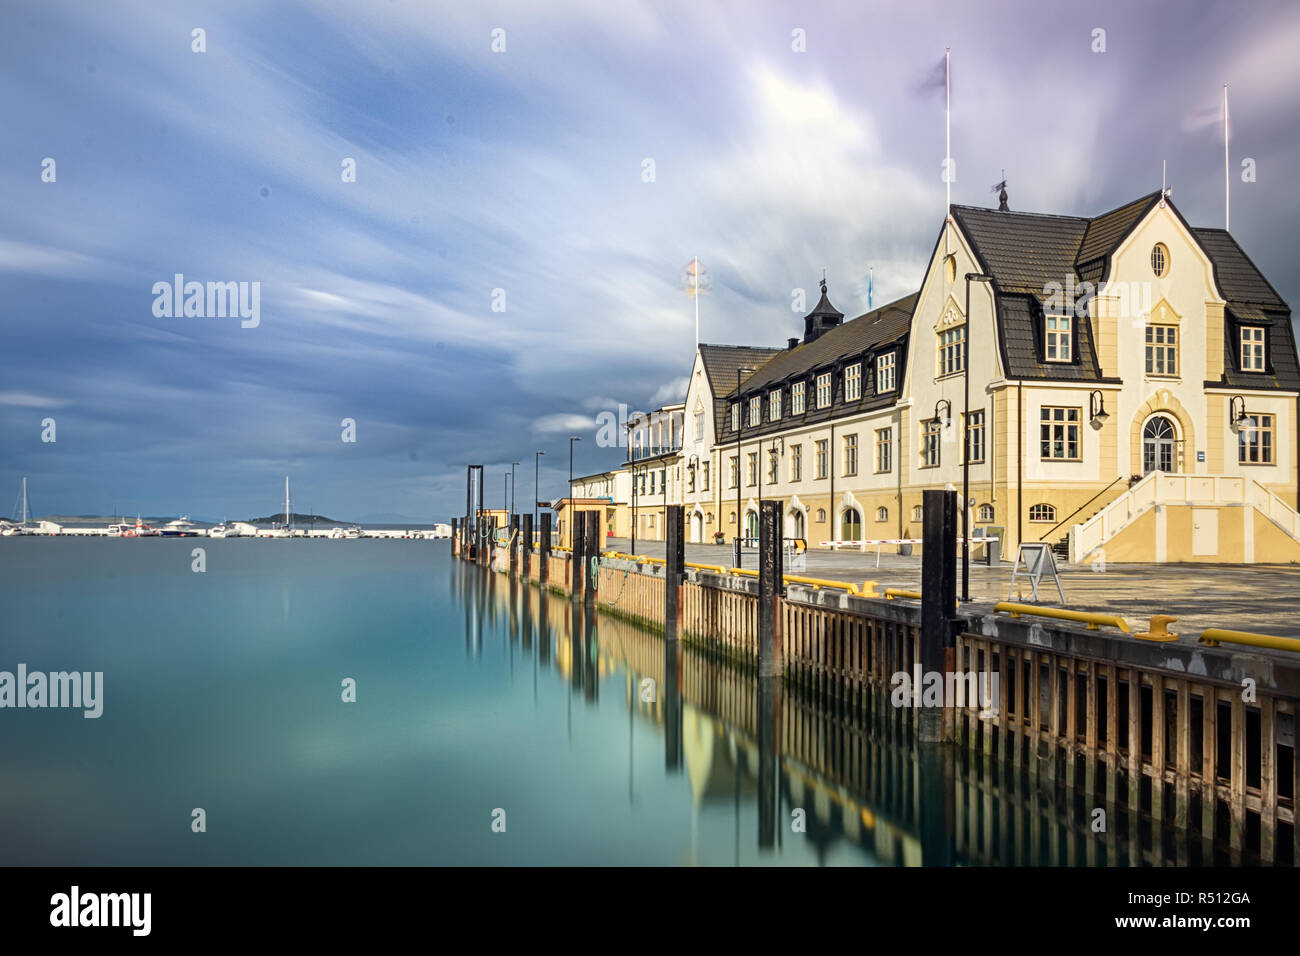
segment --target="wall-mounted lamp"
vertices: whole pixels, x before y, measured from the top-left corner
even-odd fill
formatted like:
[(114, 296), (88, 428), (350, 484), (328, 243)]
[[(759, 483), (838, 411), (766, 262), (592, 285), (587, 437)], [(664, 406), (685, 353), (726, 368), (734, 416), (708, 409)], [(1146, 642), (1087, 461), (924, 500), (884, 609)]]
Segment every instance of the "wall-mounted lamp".
[(1104, 398), (1103, 393), (1099, 390), (1093, 390), (1090, 395), (1090, 419), (1099, 429), (1105, 421), (1110, 417), (1104, 406)]
[[(934, 419), (941, 422), (945, 429), (951, 424), (951, 403), (945, 399), (941, 399), (936, 402), (934, 415)], [(941, 406), (944, 410), (944, 414), (939, 413)]]
[(1247, 416), (1244, 397), (1239, 395), (1235, 395), (1230, 399), (1229, 408), (1229, 423), (1231, 428), (1235, 431), (1239, 429)]

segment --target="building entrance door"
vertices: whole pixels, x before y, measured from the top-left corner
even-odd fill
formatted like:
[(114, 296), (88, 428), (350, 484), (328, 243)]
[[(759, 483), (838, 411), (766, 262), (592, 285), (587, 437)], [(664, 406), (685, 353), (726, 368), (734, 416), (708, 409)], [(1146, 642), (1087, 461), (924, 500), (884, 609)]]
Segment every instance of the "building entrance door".
[(1143, 474), (1156, 470), (1168, 473), (1175, 472), (1175, 449), (1177, 442), (1176, 433), (1172, 423), (1166, 416), (1156, 416), (1146, 423), (1143, 429), (1142, 451), (1143, 463)]

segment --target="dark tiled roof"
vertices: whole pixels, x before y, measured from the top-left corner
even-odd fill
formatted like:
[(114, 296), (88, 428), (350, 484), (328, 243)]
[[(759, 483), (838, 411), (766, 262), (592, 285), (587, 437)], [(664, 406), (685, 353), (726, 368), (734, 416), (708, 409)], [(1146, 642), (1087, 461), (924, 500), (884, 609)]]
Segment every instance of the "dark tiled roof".
[[(812, 342), (779, 352), (754, 375), (741, 384), (742, 393), (763, 389), (770, 385), (834, 363), (840, 358), (859, 354), (877, 345), (891, 342), (906, 335), (919, 293), (913, 293), (827, 331)], [(734, 394), (734, 385), (729, 391)]]
[(1105, 261), (1135, 225), (1159, 200), (1161, 194), (1157, 191), (1095, 218), (1090, 221), (1076, 257), (1076, 263), (1080, 266), (1100, 260), (1105, 268)]
[[(1194, 232), (1201, 246), (1212, 261), (1218, 290), (1228, 303), (1224, 326), (1225, 338), (1225, 372), (1217, 384), (1244, 389), (1270, 388), (1300, 390), (1300, 372), (1289, 308), (1227, 231), (1214, 228), (1194, 228)], [(1240, 372), (1240, 326), (1244, 324), (1264, 325), (1268, 328), (1267, 356), (1268, 371), (1264, 373)]]
[(1077, 254), (1090, 220), (1073, 217), (1007, 212), (975, 207), (952, 206), (953, 216), (1002, 292), (1042, 295), (1049, 282), (1064, 286), (1068, 275), (1074, 275)]
[(1227, 231), (1213, 228), (1193, 228), (1194, 232), (1202, 247), (1214, 264), (1215, 276), (1221, 293), (1228, 302), (1234, 304), (1252, 304), (1289, 312), (1289, 308)]
[(781, 349), (740, 346), (701, 344), (699, 350), (713, 397), (713, 416), (716, 438), (721, 441), (727, 424), (724, 420), (727, 394), (735, 390), (737, 371), (743, 368), (758, 370), (774, 356), (780, 353)]
[(1076, 319), (1075, 362), (1043, 362), (1038, 359), (1044, 352), (1039, 337), (1042, 333), (1042, 311), (1035, 297), (1027, 295), (1001, 295), (999, 299), (1002, 342), (1009, 377), (1031, 379), (1035, 378), (1074, 381), (1098, 381), (1101, 377), (1096, 357), (1090, 322)]

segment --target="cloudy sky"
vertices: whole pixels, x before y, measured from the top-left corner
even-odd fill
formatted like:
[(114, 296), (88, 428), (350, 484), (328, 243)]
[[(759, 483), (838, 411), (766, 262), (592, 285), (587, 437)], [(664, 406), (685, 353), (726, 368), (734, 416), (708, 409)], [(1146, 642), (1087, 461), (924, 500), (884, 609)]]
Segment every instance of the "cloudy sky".
[[(701, 308), (704, 341), (776, 345), (802, 330), (791, 290), (813, 289), (825, 268), (833, 302), (849, 316), (865, 311), (867, 269), (875, 269), (874, 304), (914, 291), (943, 218), (943, 101), (918, 91), (947, 46), (953, 47), (953, 202), (996, 206), (990, 187), (1006, 171), (1012, 209), (1090, 216), (1157, 188), (1165, 159), (1175, 202), (1194, 225), (1223, 225), (1223, 140), (1214, 123), (1223, 81), (1231, 84), (1234, 234), (1289, 303), (1300, 300), (1294, 249), (1299, 161), (1300, 7), (1284, 3), (1115, 3), (1058, 13), (1042, 3), (779, 4), (593, 0), (544, 3), (309, 2), (116, 3), (49, 2), (12, 8), (0, 39), (0, 283), (0, 492), (4, 510), (27, 474), (36, 511), (245, 517), (277, 509), (285, 474), (293, 476), (295, 508), (352, 520), (390, 514), (442, 521), (463, 507), (464, 464), (485, 463), (489, 501), (499, 500), (510, 461), (520, 461), (519, 501), (531, 500), (534, 451), (544, 450), (541, 496), (560, 494), (568, 468), (567, 435), (579, 434), (578, 473), (610, 467), (622, 454), (596, 446), (596, 415), (676, 399), (691, 361), (695, 324), (680, 269), (697, 254), (714, 280)], [(189, 281), (260, 282), (260, 324), (246, 329), (238, 318), (156, 317), (153, 285), (180, 273)], [(1241, 159), (1255, 159), (1257, 183), (1240, 182)], [(343, 418), (356, 420), (356, 442), (342, 442)], [(42, 442), (42, 420), (54, 419), (56, 442)], [(344, 160), (355, 160), (356, 182), (344, 182)]]

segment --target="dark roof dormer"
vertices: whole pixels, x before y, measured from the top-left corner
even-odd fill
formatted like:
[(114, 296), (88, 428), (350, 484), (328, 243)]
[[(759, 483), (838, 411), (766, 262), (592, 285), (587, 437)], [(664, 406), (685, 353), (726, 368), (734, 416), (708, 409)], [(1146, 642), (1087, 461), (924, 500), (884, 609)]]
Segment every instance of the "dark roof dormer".
[(821, 296), (816, 306), (805, 318), (805, 330), (803, 340), (804, 344), (811, 343), (824, 333), (840, 325), (843, 318), (843, 313), (835, 309), (828, 299), (826, 281), (824, 277), (820, 282)]

